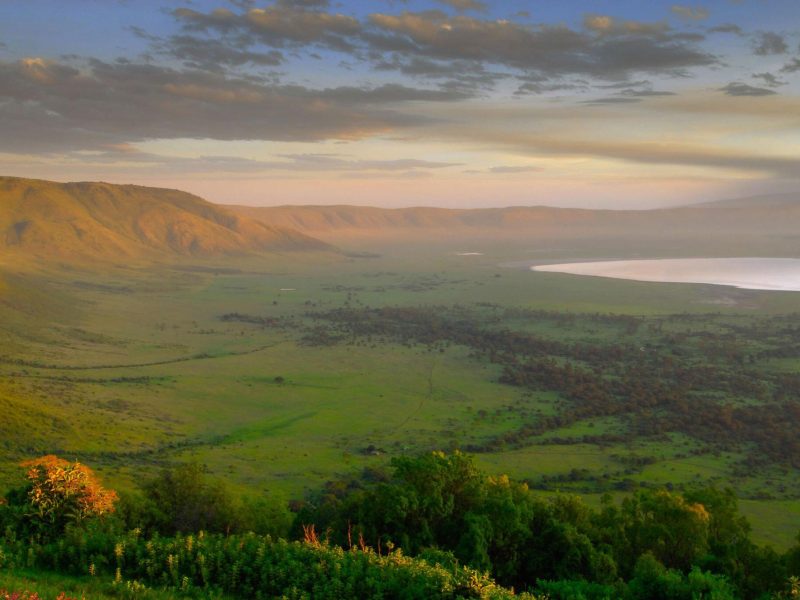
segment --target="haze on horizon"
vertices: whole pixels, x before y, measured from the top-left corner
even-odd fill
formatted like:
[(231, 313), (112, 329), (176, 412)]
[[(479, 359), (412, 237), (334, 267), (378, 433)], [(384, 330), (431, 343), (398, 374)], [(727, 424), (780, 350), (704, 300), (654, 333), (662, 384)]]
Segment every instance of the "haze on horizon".
[(644, 208), (800, 189), (800, 6), (796, 0), (719, 0), (687, 4), (659, 0), (549, 1), (413, 0), (271, 0), (198, 0), (151, 2), (80, 0), (74, 2), (7, 0), (0, 5), (0, 174), (65, 181), (92, 180), (181, 188), (216, 202), (258, 205), (311, 204), (472, 207), (523, 205)]

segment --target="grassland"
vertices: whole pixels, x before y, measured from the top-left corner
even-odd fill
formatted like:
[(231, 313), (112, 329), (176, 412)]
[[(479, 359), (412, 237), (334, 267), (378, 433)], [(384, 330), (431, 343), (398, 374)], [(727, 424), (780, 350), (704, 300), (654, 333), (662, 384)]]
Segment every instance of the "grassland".
[[(719, 328), (726, 320), (747, 325), (769, 316), (800, 312), (800, 295), (789, 293), (745, 291), (704, 285), (653, 284), (530, 272), (517, 261), (552, 259), (551, 249), (481, 247), (482, 256), (458, 256), (467, 248), (441, 246), (436, 249), (386, 249), (383, 255), (317, 263), (296, 258), (168, 264), (146, 269), (111, 269), (103, 274), (81, 269), (4, 277), (0, 360), (0, 405), (2, 409), (0, 481), (7, 486), (18, 480), (17, 460), (50, 451), (92, 464), (111, 486), (126, 488), (163, 465), (196, 459), (246, 492), (295, 499), (333, 477), (386, 463), (391, 456), (431, 449), (472, 447), (516, 429), (529, 416), (554, 414), (564, 403), (558, 394), (497, 383), (503, 368), (459, 344), (428, 345), (358, 336), (335, 340), (318, 339), (322, 322), (309, 315), (346, 307), (478, 307), (488, 303), (502, 307), (556, 311), (578, 315), (572, 324), (510, 316), (496, 326), (557, 340), (612, 343), (625, 333), (581, 318), (588, 313), (636, 315), (648, 320), (674, 314), (714, 315), (712, 324), (695, 327)], [(752, 518), (756, 539), (786, 547), (800, 530), (800, 476), (792, 465), (766, 465), (747, 475), (734, 474), (749, 448), (691, 454), (701, 443), (673, 431), (667, 439), (642, 438), (619, 444), (557, 443), (553, 440), (618, 431), (621, 422), (611, 417), (581, 420), (543, 435), (535, 444), (479, 454), (479, 463), (489, 469), (540, 482), (547, 477), (542, 494), (559, 488), (597, 499), (602, 491), (586, 474), (602, 477), (612, 485), (734, 485), (744, 499), (742, 509)], [(764, 371), (794, 373), (798, 360), (784, 357), (758, 363)], [(652, 457), (646, 465), (631, 466), (631, 457)]]

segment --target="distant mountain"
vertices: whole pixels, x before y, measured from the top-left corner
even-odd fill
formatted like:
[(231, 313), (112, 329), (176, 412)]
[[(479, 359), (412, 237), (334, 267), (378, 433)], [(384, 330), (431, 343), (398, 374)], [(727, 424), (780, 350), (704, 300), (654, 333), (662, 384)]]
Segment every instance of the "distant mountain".
[(692, 208), (759, 208), (763, 209), (768, 208), (772, 209), (777, 208), (800, 208), (800, 193), (787, 193), (785, 194), (774, 194), (722, 200), (707, 202), (691, 205)]
[(0, 176), (0, 264), (30, 257), (52, 260), (159, 260), (182, 257), (206, 258), (277, 252), (333, 251), (335, 245), (372, 249), (385, 242), (400, 245), (413, 242), (421, 248), (428, 244), (506, 241), (545, 244), (549, 247), (568, 247), (593, 255), (649, 254), (658, 255), (800, 255), (800, 196), (791, 194), (748, 198), (658, 210), (596, 210), (557, 208), (541, 206), (482, 209), (451, 209), (424, 207), (393, 209), (345, 205), (254, 207), (212, 204), (196, 196), (176, 190), (101, 183), (60, 183)]
[(62, 183), (0, 176), (0, 254), (61, 260), (80, 259), (118, 260), (123, 259), (158, 259), (173, 256), (189, 256), (202, 257), (288, 251), (329, 251), (331, 246), (298, 231), (253, 220), (190, 194), (176, 190), (102, 183)]
[(483, 209), (408, 208), (394, 209), (354, 206), (328, 206), (228, 207), (235, 213), (275, 226), (292, 228), (325, 241), (345, 247), (377, 248), (384, 243), (395, 245), (440, 243), (465, 245), (472, 242), (491, 243), (535, 244), (539, 247), (567, 249), (577, 256), (800, 256), (800, 202), (797, 195), (780, 195), (653, 210), (592, 210), (538, 206)]
[(344, 205), (329, 206), (293, 206), (263, 207), (229, 206), (234, 212), (260, 221), (293, 228), (309, 234), (337, 238), (350, 235), (405, 235), (415, 233), (425, 234), (434, 231), (441, 231), (455, 236), (485, 232), (539, 231), (566, 228), (565, 233), (586, 227), (593, 228), (600, 222), (608, 222), (620, 213), (613, 211), (574, 209), (563, 209), (543, 206), (482, 209), (453, 209), (426, 207), (391, 209)]
[(401, 236), (441, 231), (453, 236), (489, 234), (526, 235), (565, 238), (592, 236), (652, 236), (743, 232), (772, 234), (780, 231), (794, 233), (800, 225), (800, 202), (789, 195), (760, 200), (749, 199), (653, 210), (597, 210), (547, 207), (543, 206), (482, 209), (408, 208), (394, 209), (354, 206), (298, 206), (256, 207), (230, 206), (231, 211), (276, 226), (288, 227), (329, 240), (339, 240), (348, 236), (393, 235)]

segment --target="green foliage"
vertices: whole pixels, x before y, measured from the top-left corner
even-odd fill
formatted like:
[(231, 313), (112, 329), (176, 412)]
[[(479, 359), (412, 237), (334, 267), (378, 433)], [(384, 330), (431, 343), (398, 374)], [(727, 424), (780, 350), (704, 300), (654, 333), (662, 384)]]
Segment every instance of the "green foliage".
[(237, 517), (233, 496), (222, 482), (209, 480), (205, 468), (195, 463), (188, 463), (169, 469), (162, 470), (159, 476), (145, 483), (143, 488), (153, 526), (162, 534), (170, 535), (180, 532), (194, 532), (202, 530), (217, 532), (228, 531), (235, 527)]
[(513, 593), (497, 585), (486, 575), (464, 567), (449, 568), (404, 556), (399, 550), (383, 556), (369, 549), (348, 551), (327, 545), (284, 541), (253, 534), (228, 536), (207, 534), (145, 539), (136, 531), (121, 537), (109, 535), (96, 537), (93, 532), (75, 530), (73, 537), (55, 544), (30, 546), (23, 543), (6, 541), (1, 547), (10, 565), (51, 569), (78, 574), (114, 575), (120, 583), (135, 582), (187, 591), (197, 590), (251, 599), (282, 597), (340, 600), (346, 598), (475, 598), (500, 600), (513, 597)]
[(144, 483), (142, 493), (123, 494), (120, 506), (121, 517), (129, 528), (140, 528), (166, 535), (203, 531), (224, 533), (245, 532), (285, 536), (290, 526), (292, 517), (286, 505), (263, 497), (240, 497), (234, 494), (224, 482), (210, 478), (205, 468), (197, 463), (188, 463), (164, 470), (156, 477)]
[[(768, 547), (757, 547), (749, 538), (749, 524), (738, 513), (735, 496), (728, 490), (705, 489), (682, 495), (664, 490), (642, 490), (624, 498), (620, 504), (606, 503), (598, 510), (591, 509), (576, 496), (559, 495), (547, 501), (506, 476), (490, 477), (476, 468), (471, 458), (457, 452), (450, 455), (438, 452), (420, 456), (392, 460), (394, 471), (386, 481), (365, 477), (362, 481), (333, 482), (298, 513), (295, 528), (312, 523), (328, 533), (331, 540), (345, 547), (361, 536), (370, 544), (394, 542), (410, 554), (444, 551), (441, 561), (453, 560), (476, 569), (489, 571), (500, 583), (519, 589), (531, 588), (536, 581), (539, 590), (555, 597), (594, 598), (617, 594), (627, 581), (633, 598), (645, 598), (648, 593), (669, 597), (728, 598), (734, 591), (743, 598), (753, 598), (782, 589), (788, 576), (784, 559)], [(789, 552), (785, 560), (794, 565), (800, 550)]]
[[(200, 590), (180, 591), (149, 587), (139, 582), (96, 576), (88, 576), (76, 577), (39, 570), (23, 569), (12, 572), (0, 570), (0, 588), (36, 591), (42, 600), (112, 600), (185, 600), (189, 598), (202, 598), (208, 600), (221, 600), (227, 597), (216, 594), (204, 593)], [(4, 597), (0, 591), (0, 600), (8, 600)]]
[[(735, 496), (729, 490), (703, 489), (682, 495), (661, 490), (641, 490), (614, 504), (609, 498), (598, 511), (590, 508), (575, 496), (559, 495), (546, 500), (505, 476), (489, 477), (466, 454), (437, 452), (393, 460), (391, 474), (367, 472), (361, 480), (332, 482), (297, 514), (294, 531), (304, 530), (305, 542), (287, 542), (262, 532), (284, 533), (288, 524), (286, 509), (266, 499), (238, 499), (220, 482), (209, 479), (201, 466), (187, 464), (145, 483), (143, 493), (125, 495), (116, 519), (86, 519), (70, 524), (57, 537), (32, 534), (18, 510), (28, 496), (23, 489), (12, 492), (0, 509), (0, 522), (6, 525), (0, 544), (0, 568), (34, 568), (81, 575), (113, 576), (118, 583), (242, 597), (389, 598), (505, 598), (513, 595), (506, 587), (532, 590), (553, 600), (658, 599), (670, 600), (792, 598), (790, 574), (796, 574), (800, 545), (783, 556), (749, 541), (749, 523), (739, 516)], [(325, 531), (326, 542), (319, 542), (315, 531)]]
[(652, 554), (648, 553), (641, 556), (637, 562), (634, 573), (634, 578), (628, 583), (626, 597), (631, 600), (734, 600), (736, 596), (733, 590), (724, 577), (699, 570), (696, 566), (686, 575), (677, 570), (667, 569)]
[(567, 580), (555, 581), (548, 581), (540, 580), (537, 584), (536, 588), (537, 592), (552, 600), (615, 600), (620, 597), (621, 593), (618, 587), (582, 581)]
[(614, 547), (615, 560), (623, 575), (629, 575), (640, 556), (648, 552), (653, 554), (659, 561), (671, 568), (686, 570), (708, 551), (708, 532), (710, 516), (703, 504), (689, 502), (681, 496), (662, 490), (638, 492), (624, 499), (620, 507), (606, 506), (597, 521), (603, 530), (603, 535)]

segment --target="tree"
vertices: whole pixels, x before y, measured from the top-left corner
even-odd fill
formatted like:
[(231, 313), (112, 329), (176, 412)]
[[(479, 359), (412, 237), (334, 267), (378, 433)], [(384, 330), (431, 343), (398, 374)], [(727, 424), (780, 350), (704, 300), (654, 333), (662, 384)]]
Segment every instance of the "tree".
[(601, 520), (611, 518), (612, 529), (617, 529), (617, 533), (612, 535), (611, 543), (616, 547), (617, 561), (626, 575), (633, 566), (640, 555), (650, 552), (661, 563), (669, 569), (676, 569), (686, 572), (708, 549), (710, 515), (702, 504), (689, 502), (680, 495), (661, 490), (639, 492), (624, 500), (619, 511), (611, 507), (604, 509)]
[(141, 518), (146, 521), (145, 526), (154, 528), (163, 534), (170, 535), (180, 532), (194, 532), (202, 530), (212, 532), (227, 532), (236, 531), (239, 527), (239, 512), (231, 492), (222, 482), (210, 479), (207, 475), (205, 467), (195, 463), (188, 463), (161, 472), (158, 476), (144, 484), (143, 488), (148, 505)]

